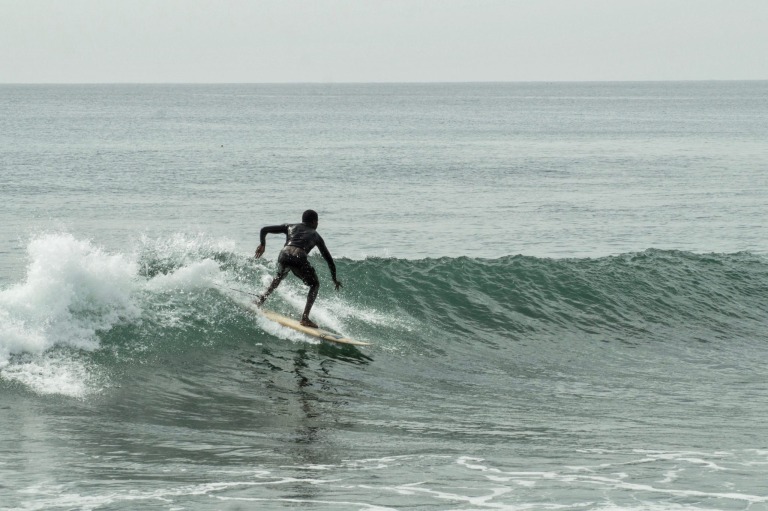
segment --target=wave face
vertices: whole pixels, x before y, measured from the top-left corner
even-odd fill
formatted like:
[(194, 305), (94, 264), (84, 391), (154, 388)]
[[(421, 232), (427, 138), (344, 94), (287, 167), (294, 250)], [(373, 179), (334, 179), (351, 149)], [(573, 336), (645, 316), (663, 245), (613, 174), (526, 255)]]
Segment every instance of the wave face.
[[(479, 338), (502, 343), (531, 337), (554, 340), (566, 336), (641, 343), (651, 341), (676, 340), (714, 341), (742, 336), (749, 338), (762, 328), (768, 310), (763, 299), (768, 285), (765, 260), (746, 254), (724, 255), (698, 255), (680, 252), (649, 250), (642, 253), (596, 259), (573, 259), (557, 260), (522, 257), (507, 257), (495, 260), (447, 259), (411, 263), (395, 261), (391, 269), (395, 277), (388, 285), (393, 287), (398, 300), (406, 296), (429, 324), (449, 325), (451, 330), (470, 335), (474, 332), (486, 332)], [(395, 281), (406, 283), (397, 290)], [(371, 274), (378, 275), (379, 269), (371, 269)], [(429, 307), (432, 300), (437, 307)]]
[[(597, 259), (542, 259), (533, 257), (339, 260), (337, 266), (344, 290), (334, 293), (321, 257), (313, 259), (324, 284), (312, 315), (320, 324), (373, 345), (361, 349), (323, 344), (258, 316), (243, 306), (268, 284), (275, 262), (241, 256), (230, 242), (197, 237), (140, 240), (133, 251), (113, 253), (67, 234), (46, 234), (29, 242), (26, 279), (0, 291), (0, 421), (10, 437), (27, 446), (20, 452), (9, 440), (0, 473), (11, 492), (11, 506), (47, 509), (144, 507), (206, 509), (238, 504), (321, 509), (355, 507), (431, 509), (474, 502), (500, 509), (539, 508), (556, 502), (567, 509), (667, 509), (672, 501), (686, 509), (729, 509), (765, 503), (763, 441), (767, 416), (765, 381), (768, 269), (765, 258), (747, 254), (700, 254), (654, 250)], [(266, 304), (271, 309), (295, 316), (302, 309), (307, 288), (290, 276)], [(30, 450), (43, 457), (53, 484), (38, 484), (38, 472), (14, 469), (25, 464)]]
[[(514, 255), (497, 259), (452, 258), (408, 260), (374, 258), (336, 261), (345, 286), (341, 294), (331, 292), (323, 260), (313, 259), (326, 283), (313, 314), (318, 321), (341, 333), (374, 343), (373, 351), (469, 358), (481, 362), (499, 357), (541, 357), (544, 351), (557, 358), (559, 350), (587, 350), (596, 343), (620, 343), (629, 347), (658, 346), (659, 350), (696, 343), (714, 343), (724, 350), (737, 350), (764, 339), (768, 322), (768, 265), (765, 258), (744, 253), (703, 255), (672, 251), (649, 250), (639, 253), (594, 259), (544, 259)], [(114, 254), (66, 234), (47, 234), (32, 240), (28, 247), (27, 280), (0, 291), (0, 370), (4, 381), (20, 383), (38, 393), (60, 393), (80, 396), (109, 385), (109, 371), (98, 370), (165, 353), (182, 353), (188, 350), (228, 350), (242, 343), (309, 340), (257, 318), (238, 305), (263, 289), (274, 269), (272, 261), (256, 261), (235, 253), (229, 243), (181, 236), (164, 240), (142, 240), (135, 252)], [(305, 290), (295, 279), (288, 279), (268, 303), (268, 307), (291, 315), (302, 309)]]

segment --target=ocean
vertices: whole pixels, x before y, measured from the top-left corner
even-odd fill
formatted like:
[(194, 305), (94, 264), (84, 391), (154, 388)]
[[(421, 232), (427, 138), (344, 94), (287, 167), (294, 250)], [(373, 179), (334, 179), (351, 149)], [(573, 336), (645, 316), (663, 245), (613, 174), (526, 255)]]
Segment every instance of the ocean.
[[(1, 85), (0, 101), (0, 510), (235, 510), (268, 509), (357, 510), (768, 510), (768, 108), (768, 81), (740, 82), (180, 85)], [(309, 207), (320, 213), (320, 231), (337, 265), (343, 288), (335, 293), (324, 259), (311, 255), (322, 285), (312, 316), (322, 326), (373, 345), (359, 348), (326, 344), (271, 323), (244, 307), (269, 284), (283, 239), (270, 234), (264, 258), (253, 259), (261, 226), (298, 222)], [(300, 315), (308, 288), (290, 275), (266, 304), (286, 315)]]

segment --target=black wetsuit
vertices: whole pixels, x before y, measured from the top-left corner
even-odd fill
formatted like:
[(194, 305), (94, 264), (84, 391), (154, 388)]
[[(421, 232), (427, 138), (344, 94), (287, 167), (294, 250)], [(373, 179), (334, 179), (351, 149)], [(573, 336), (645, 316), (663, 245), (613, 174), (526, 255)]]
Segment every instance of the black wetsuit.
[(336, 268), (333, 259), (322, 238), (316, 230), (302, 222), (297, 224), (285, 224), (261, 228), (260, 237), (261, 246), (266, 244), (266, 234), (273, 234), (282, 233), (286, 235), (286, 242), (278, 258), (278, 267), (277, 276), (280, 280), (290, 271), (310, 287), (315, 288), (320, 285), (315, 271), (308, 259), (308, 255), (313, 248), (317, 247), (328, 265), (333, 280), (336, 281)]

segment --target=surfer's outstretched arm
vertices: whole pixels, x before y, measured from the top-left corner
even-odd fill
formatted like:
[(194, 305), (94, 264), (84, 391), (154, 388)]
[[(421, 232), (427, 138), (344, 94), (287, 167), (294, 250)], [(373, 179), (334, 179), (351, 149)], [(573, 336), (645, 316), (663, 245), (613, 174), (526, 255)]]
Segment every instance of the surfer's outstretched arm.
[(266, 234), (276, 234), (280, 233), (288, 235), (288, 227), (287, 223), (282, 225), (268, 226), (263, 227), (260, 232), (260, 244), (257, 248), (255, 254), (256, 259), (260, 258), (263, 254), (265, 250), (266, 246)]

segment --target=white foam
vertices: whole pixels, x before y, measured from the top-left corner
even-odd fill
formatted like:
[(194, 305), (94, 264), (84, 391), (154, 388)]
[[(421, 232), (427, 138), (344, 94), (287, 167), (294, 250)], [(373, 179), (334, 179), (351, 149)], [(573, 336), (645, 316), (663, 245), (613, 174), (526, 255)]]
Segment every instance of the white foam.
[(38, 354), (55, 346), (68, 346), (90, 350), (97, 347), (96, 332), (109, 328), (122, 319), (138, 317), (139, 310), (132, 300), (137, 264), (124, 256), (107, 254), (87, 241), (80, 241), (68, 234), (48, 234), (32, 240), (28, 247), (29, 262), (26, 280), (22, 283), (0, 292), (0, 318), (3, 324), (0, 334), (0, 366), (6, 365), (11, 355), (21, 353)]
[(68, 234), (44, 234), (32, 240), (27, 247), (29, 262), (25, 281), (0, 292), (0, 377), (25, 383), (37, 392), (82, 395), (83, 389), (79, 383), (87, 384), (86, 369), (63, 359), (41, 358), (34, 360), (27, 359), (9, 367), (13, 355), (41, 356), (53, 347), (62, 347), (91, 350), (98, 347), (97, 332), (109, 329), (120, 321), (135, 319), (141, 312), (132, 299), (136, 285), (137, 263), (121, 254), (109, 254), (87, 241), (78, 240)]
[(157, 275), (147, 282), (146, 287), (149, 291), (188, 290), (192, 290), (210, 287), (211, 283), (215, 282), (221, 273), (218, 264), (214, 261), (210, 259), (205, 260), (192, 263), (171, 273)]
[(171, 260), (175, 263), (185, 266), (200, 259), (200, 254), (215, 252), (234, 252), (235, 246), (233, 241), (226, 239), (212, 239), (203, 234), (199, 234), (192, 236), (182, 233), (178, 233), (167, 237), (151, 238), (143, 235), (139, 241), (141, 254), (154, 255), (159, 258)]
[[(374, 309), (350, 305), (343, 297), (343, 288), (340, 295), (327, 288), (323, 295), (318, 297), (310, 314), (311, 318), (323, 327), (344, 335), (351, 335), (348, 330), (347, 320), (352, 319), (360, 320), (368, 324), (378, 325), (395, 326), (402, 328), (407, 331), (411, 331), (414, 327), (405, 318), (383, 313)], [(306, 304), (307, 287), (297, 283), (284, 281), (275, 292), (298, 313), (302, 312)], [(270, 276), (266, 275), (261, 278), (265, 288), (271, 281)]]
[(255, 315), (255, 319), (260, 328), (271, 335), (282, 339), (309, 344), (321, 344), (320, 340), (303, 334), (293, 329), (283, 326), (276, 322), (269, 319), (262, 315), (259, 314)]
[(106, 385), (96, 370), (95, 372), (81, 360), (56, 354), (49, 353), (39, 357), (32, 357), (20, 360), (8, 365), (1, 373), (4, 378), (21, 383), (37, 394), (59, 394), (71, 397), (83, 398), (98, 391)]
[[(614, 471), (616, 465), (636, 465), (636, 462), (622, 462), (615, 465), (609, 464), (600, 465), (592, 468), (605, 468), (607, 473), (603, 475), (592, 474), (593, 470), (583, 470), (589, 467), (564, 467), (563, 471), (539, 472), (507, 471), (487, 465), (484, 459), (462, 456), (456, 462), (470, 470), (481, 472), (490, 482), (515, 483), (530, 487), (534, 487), (543, 481), (564, 483), (570, 486), (593, 487), (606, 490), (628, 492), (638, 495), (648, 495), (649, 500), (654, 495), (668, 498), (691, 497), (699, 499), (712, 499), (744, 503), (748, 505), (768, 503), (768, 497), (733, 491), (718, 491), (681, 487), (673, 488), (665, 486), (679, 481), (678, 473), (683, 469), (676, 468), (664, 471), (665, 479), (658, 481), (658, 486), (642, 482), (633, 482), (631, 474)], [(725, 469), (701, 458), (692, 458), (690, 452), (654, 452), (656, 459), (663, 461), (670, 460), (702, 466), (712, 471)], [(633, 509), (608, 503), (608, 507), (602, 507), (599, 509), (622, 510)], [(648, 509), (667, 509), (665, 504), (658, 508), (648, 507)], [(709, 455), (720, 456), (720, 452)], [(640, 463), (647, 463), (644, 458)], [(643, 451), (644, 454), (651, 451)]]
[[(179, 234), (158, 240), (142, 239), (137, 254), (109, 253), (88, 240), (80, 240), (68, 233), (47, 233), (34, 237), (27, 246), (28, 263), (25, 281), (0, 291), (0, 377), (22, 383), (34, 391), (43, 394), (57, 393), (73, 396), (82, 396), (100, 386), (92, 368), (64, 353), (70, 349), (91, 351), (99, 347), (99, 332), (108, 331), (117, 324), (139, 320), (143, 313), (138, 304), (145, 292), (190, 291), (207, 288), (222, 277), (217, 263), (209, 257), (201, 260), (201, 255), (231, 249), (233, 243), (226, 240), (213, 240)], [(171, 262), (177, 270), (146, 280), (139, 277), (139, 256), (148, 256)]]

